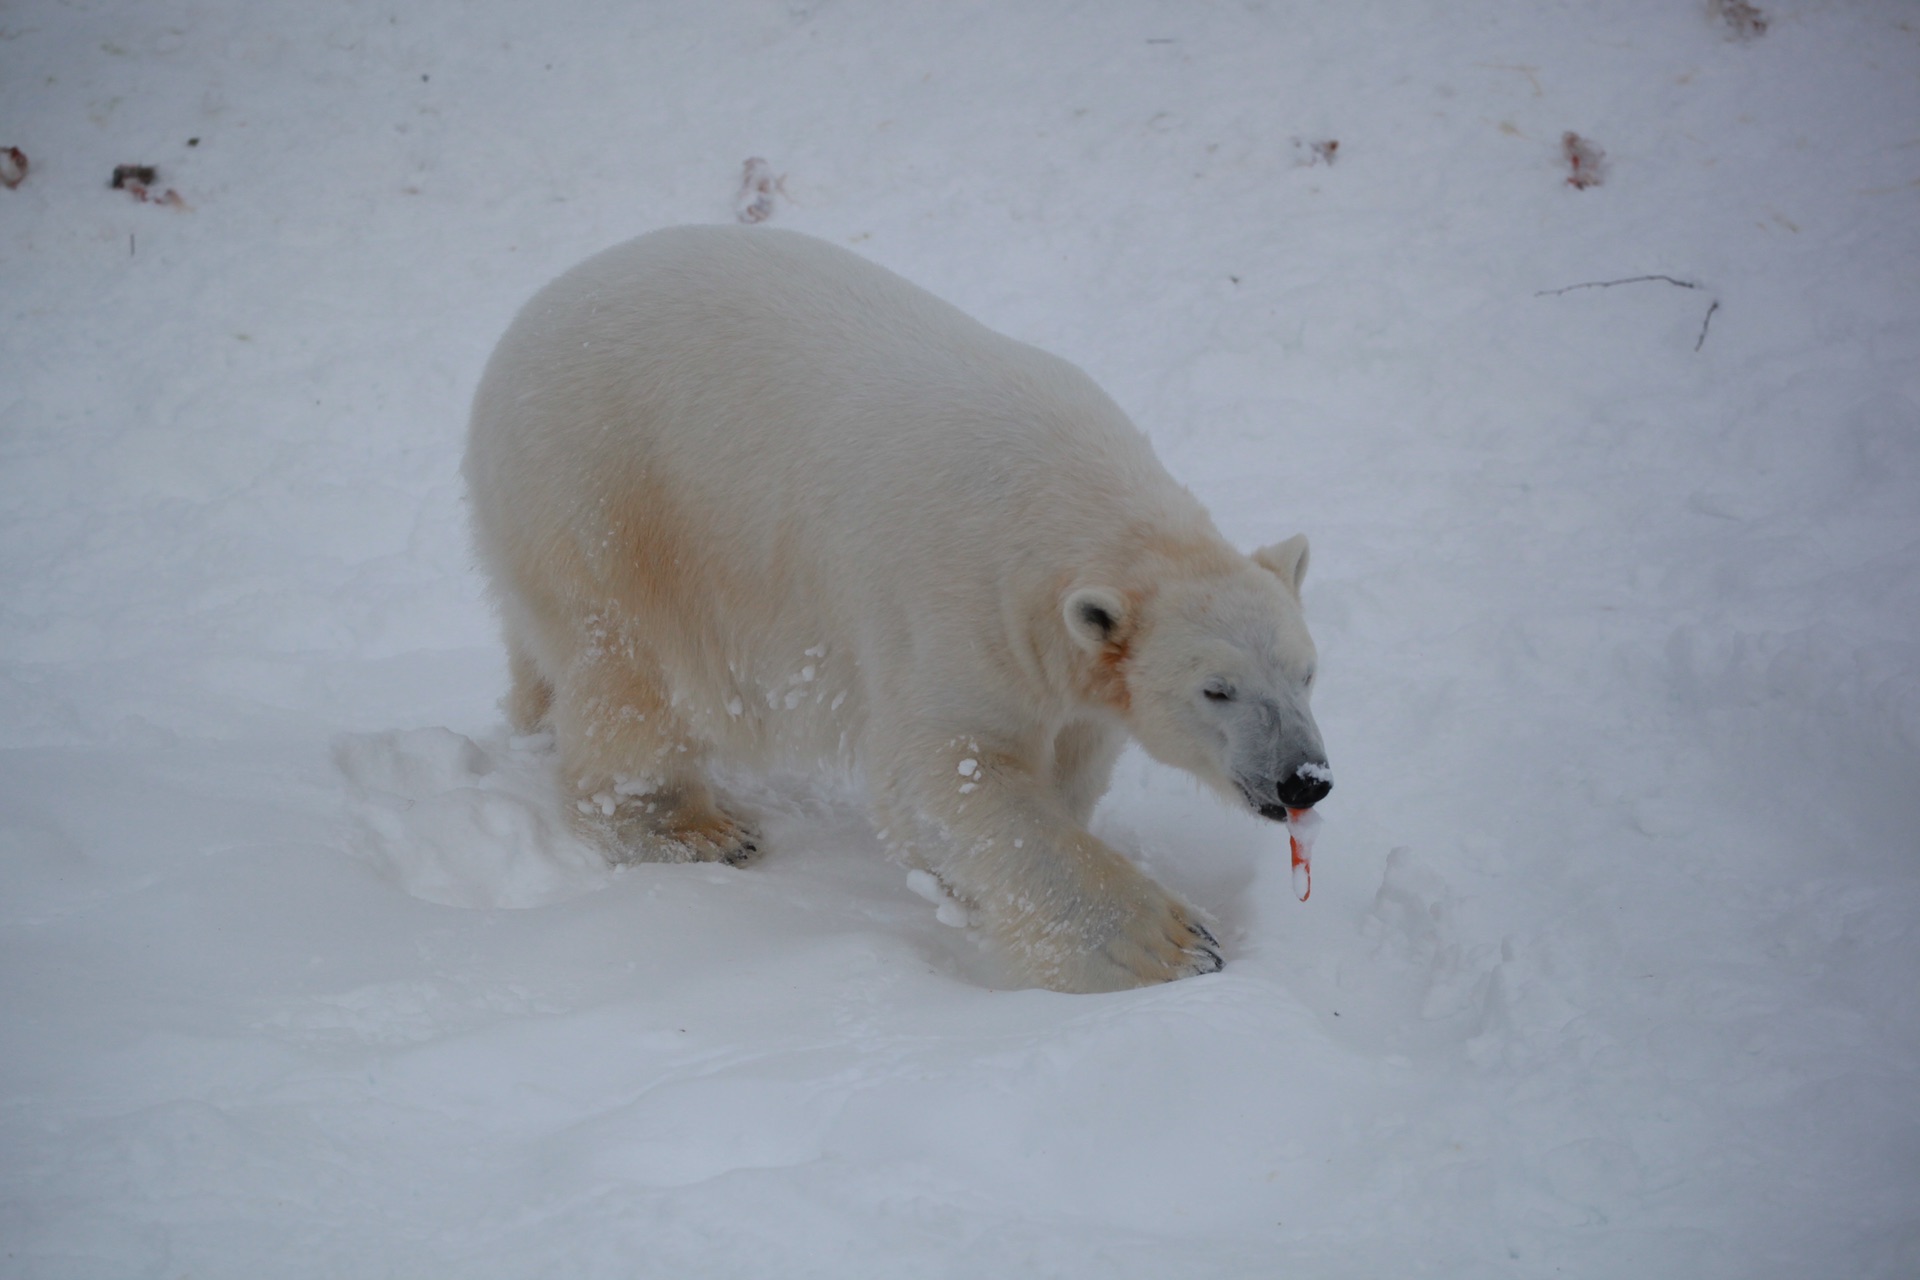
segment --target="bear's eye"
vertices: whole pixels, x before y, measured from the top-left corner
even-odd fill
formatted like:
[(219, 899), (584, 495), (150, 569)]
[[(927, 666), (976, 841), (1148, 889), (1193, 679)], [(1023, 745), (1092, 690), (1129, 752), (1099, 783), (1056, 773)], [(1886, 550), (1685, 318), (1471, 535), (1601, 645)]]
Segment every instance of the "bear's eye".
[(1232, 686), (1222, 681), (1211, 681), (1203, 687), (1203, 696), (1210, 701), (1218, 703), (1224, 703), (1234, 701), (1235, 692)]

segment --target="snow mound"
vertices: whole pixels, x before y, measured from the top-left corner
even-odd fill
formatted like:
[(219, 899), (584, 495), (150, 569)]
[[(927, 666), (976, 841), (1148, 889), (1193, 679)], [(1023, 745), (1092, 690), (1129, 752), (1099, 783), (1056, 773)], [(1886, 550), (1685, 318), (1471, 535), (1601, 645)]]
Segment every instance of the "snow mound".
[(500, 738), (485, 746), (443, 727), (336, 737), (332, 748), (335, 764), (348, 781), (357, 852), (406, 893), (437, 904), (467, 908), (530, 908), (564, 900), (603, 887), (614, 873), (599, 853), (570, 835), (553, 803), (555, 762), (548, 737)]

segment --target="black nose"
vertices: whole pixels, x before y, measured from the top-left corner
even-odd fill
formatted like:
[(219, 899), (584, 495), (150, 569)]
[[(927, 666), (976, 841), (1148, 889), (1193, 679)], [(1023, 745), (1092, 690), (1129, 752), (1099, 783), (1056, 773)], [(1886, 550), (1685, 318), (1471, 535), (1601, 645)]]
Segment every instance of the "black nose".
[(1281, 780), (1276, 789), (1282, 804), (1291, 809), (1307, 809), (1324, 799), (1332, 787), (1331, 774), (1324, 762), (1301, 764), (1292, 776)]

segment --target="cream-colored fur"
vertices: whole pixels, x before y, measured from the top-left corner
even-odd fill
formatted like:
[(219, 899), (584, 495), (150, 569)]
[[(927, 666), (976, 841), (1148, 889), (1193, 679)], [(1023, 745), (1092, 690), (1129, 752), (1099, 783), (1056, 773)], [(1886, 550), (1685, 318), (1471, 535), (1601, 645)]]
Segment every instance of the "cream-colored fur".
[(493, 354), (477, 394), (466, 467), (480, 549), (502, 610), (514, 684), (507, 706), (518, 729), (554, 729), (574, 821), (615, 858), (746, 860), (758, 837), (721, 808), (706, 783), (706, 761), (817, 763), (862, 772), (886, 842), (974, 906), (1025, 979), (1062, 990), (1103, 991), (1218, 969), (1217, 945), (1191, 912), (1084, 828), (1127, 734), (1241, 802), (1271, 812), (1292, 773), (1325, 766), (1305, 700), (1314, 654), (1297, 606), (1305, 540), (1289, 540), (1251, 560), (1224, 544), (1199, 504), (1164, 472), (1143, 436), (1087, 377), (1063, 361), (994, 333), (899, 278), (823, 241), (763, 228), (679, 228), (645, 236), (582, 263), (529, 301)]

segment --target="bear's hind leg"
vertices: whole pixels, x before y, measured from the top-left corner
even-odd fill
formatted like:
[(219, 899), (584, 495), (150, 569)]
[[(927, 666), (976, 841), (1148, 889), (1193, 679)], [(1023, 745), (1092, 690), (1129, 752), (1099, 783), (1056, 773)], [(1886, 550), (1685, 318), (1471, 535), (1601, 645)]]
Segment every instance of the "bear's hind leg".
[(575, 833), (600, 847), (612, 862), (658, 861), (663, 862), (713, 861), (742, 866), (757, 854), (757, 835), (718, 804), (703, 774), (704, 749), (671, 706), (658, 673), (637, 657), (620, 662), (604, 659), (587, 662), (556, 690), (552, 717), (560, 752), (563, 796)]
[(552, 684), (542, 675), (530, 654), (521, 644), (510, 638), (508, 642), (511, 687), (504, 704), (510, 724), (516, 733), (524, 735), (536, 732), (546, 721), (553, 702), (554, 692)]

